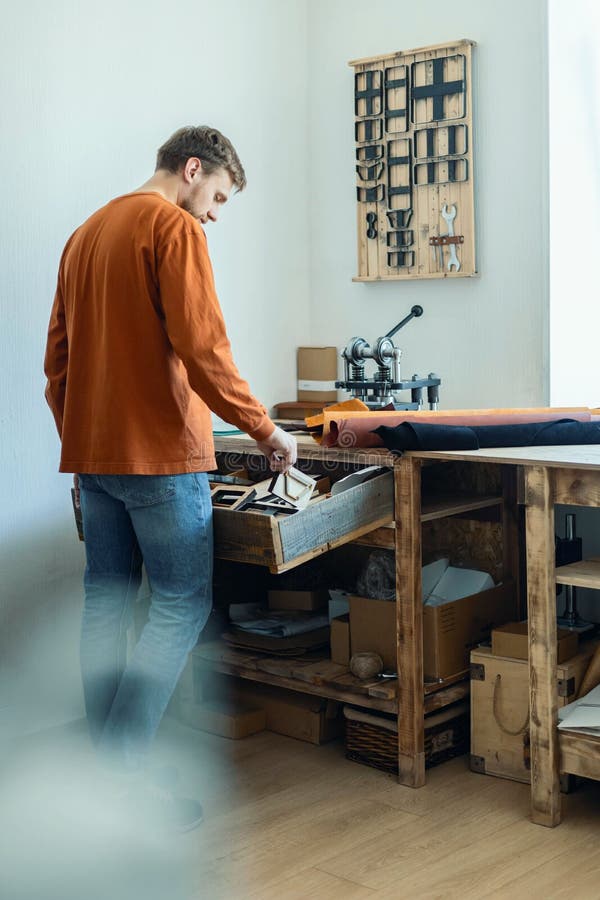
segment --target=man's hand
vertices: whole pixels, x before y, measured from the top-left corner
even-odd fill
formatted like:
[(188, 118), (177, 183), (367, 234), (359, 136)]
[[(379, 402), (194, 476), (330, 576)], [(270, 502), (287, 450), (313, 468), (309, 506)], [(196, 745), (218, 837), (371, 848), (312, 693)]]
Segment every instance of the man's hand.
[(270, 467), (273, 472), (287, 472), (289, 468), (293, 466), (297, 459), (297, 444), (296, 439), (277, 426), (270, 437), (264, 441), (257, 442), (257, 446), (262, 453), (267, 457)]

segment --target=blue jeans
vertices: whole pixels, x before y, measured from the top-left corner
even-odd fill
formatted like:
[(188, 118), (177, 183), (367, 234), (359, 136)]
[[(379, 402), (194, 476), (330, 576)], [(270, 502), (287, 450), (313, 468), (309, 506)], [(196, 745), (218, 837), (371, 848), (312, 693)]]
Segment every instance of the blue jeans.
[[(85, 595), (81, 636), (81, 664), (86, 712), (92, 739), (101, 753), (125, 770), (140, 769), (189, 654), (209, 616), (212, 603), (212, 509), (206, 473), (172, 475), (80, 475), (81, 504), (87, 563), (84, 577)], [(149, 618), (128, 661), (126, 657), (128, 628), (132, 620), (132, 606), (141, 581), (142, 562), (152, 591)]]

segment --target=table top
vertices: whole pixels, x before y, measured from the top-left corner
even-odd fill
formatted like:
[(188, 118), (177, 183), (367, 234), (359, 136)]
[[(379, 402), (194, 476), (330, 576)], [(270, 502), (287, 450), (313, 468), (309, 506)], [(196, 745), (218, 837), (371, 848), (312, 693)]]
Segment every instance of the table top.
[(494, 448), (488, 448), (476, 450), (448, 451), (411, 451), (408, 455), (426, 459), (478, 461), (527, 466), (537, 466), (576, 469), (600, 469), (600, 445), (562, 445), (560, 446), (545, 446)]
[[(564, 445), (556, 446), (516, 447), (453, 451), (409, 451), (405, 455), (410, 457), (434, 460), (458, 460), (530, 466), (541, 466), (580, 469), (600, 469), (600, 445)], [(392, 466), (401, 458), (384, 448), (323, 448), (308, 434), (297, 434), (299, 458), (370, 465)], [(219, 452), (241, 453), (256, 452), (256, 443), (245, 434), (215, 436), (215, 449)]]
[[(298, 443), (298, 458), (366, 465), (392, 466), (400, 457), (384, 448), (345, 448), (341, 447), (325, 448), (319, 445), (309, 434), (293, 434)], [(256, 442), (245, 434), (235, 434), (233, 435), (214, 435), (215, 451), (222, 453), (257, 453)]]

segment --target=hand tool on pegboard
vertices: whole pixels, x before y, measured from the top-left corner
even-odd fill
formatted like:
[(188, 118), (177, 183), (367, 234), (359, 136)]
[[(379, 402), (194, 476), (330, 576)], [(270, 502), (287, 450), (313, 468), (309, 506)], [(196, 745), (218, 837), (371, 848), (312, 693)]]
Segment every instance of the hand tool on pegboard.
[[(448, 237), (454, 237), (454, 227), (453, 223), (457, 213), (456, 206), (452, 205), (449, 210), (445, 203), (440, 213), (446, 222), (448, 230)], [(450, 271), (454, 266), (457, 273), (460, 269), (460, 262), (456, 253), (456, 248), (454, 243), (449, 243), (449, 258), (447, 266), (448, 271)]]
[(457, 273), (460, 269), (461, 265), (456, 252), (456, 245), (464, 243), (464, 236), (454, 234), (454, 228), (453, 223), (457, 213), (456, 205), (452, 205), (449, 210), (445, 203), (440, 213), (447, 224), (448, 232), (446, 235), (434, 236), (429, 237), (429, 243), (432, 247), (435, 255), (435, 247), (439, 248), (440, 265), (443, 269), (443, 246), (449, 246), (449, 256), (447, 266), (449, 272), (454, 266)]

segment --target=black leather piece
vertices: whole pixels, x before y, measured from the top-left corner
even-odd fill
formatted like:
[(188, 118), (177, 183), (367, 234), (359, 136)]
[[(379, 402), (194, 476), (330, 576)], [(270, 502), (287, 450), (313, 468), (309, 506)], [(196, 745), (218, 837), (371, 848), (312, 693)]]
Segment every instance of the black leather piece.
[(498, 447), (600, 444), (600, 424), (562, 419), (552, 422), (480, 426), (464, 426), (440, 425), (425, 423), (406, 422), (395, 427), (381, 426), (373, 432), (379, 435), (388, 449), (396, 451), (411, 450), (460, 450)]

